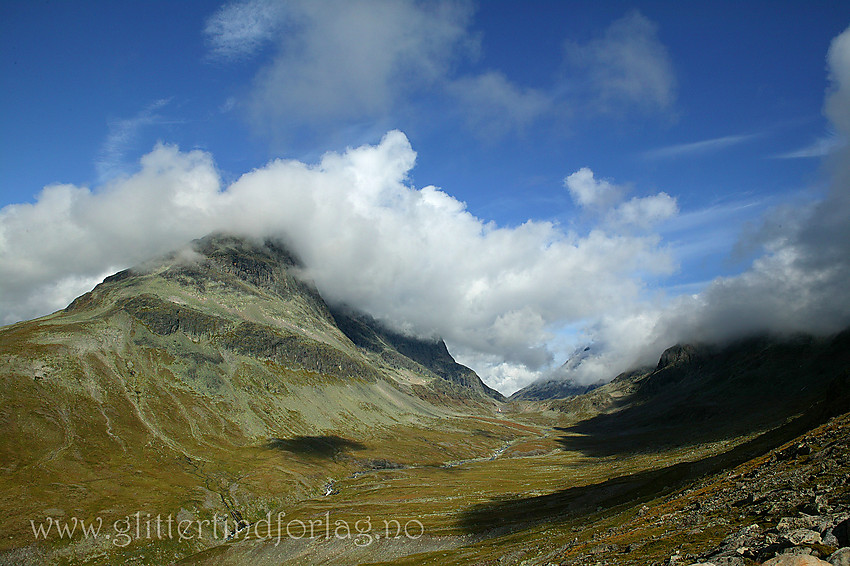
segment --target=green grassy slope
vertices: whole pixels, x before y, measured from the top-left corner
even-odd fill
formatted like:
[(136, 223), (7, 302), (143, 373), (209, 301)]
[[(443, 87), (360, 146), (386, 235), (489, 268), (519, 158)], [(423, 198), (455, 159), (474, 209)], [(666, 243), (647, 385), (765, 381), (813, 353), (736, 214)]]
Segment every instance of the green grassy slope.
[[(112, 522), (133, 513), (182, 516), (202, 520), (227, 516), (231, 522), (253, 521), (267, 511), (319, 492), (330, 477), (361, 469), (360, 460), (347, 456), (364, 438), (387, 435), (390, 430), (426, 427), (470, 409), (487, 412), (496, 404), (478, 391), (454, 383), (394, 351), (396, 364), (361, 349), (343, 333), (316, 290), (296, 277), (296, 261), (282, 248), (217, 235), (195, 243), (195, 248), (111, 277), (59, 313), (0, 329), (0, 500), (2, 504), (0, 549), (27, 547), (34, 553), (55, 546), (56, 556), (77, 557), (137, 549), (155, 563), (208, 546), (210, 540), (137, 541), (124, 550), (101, 540), (93, 549), (88, 542), (35, 541), (31, 523), (53, 518)], [(304, 439), (324, 445), (327, 439), (343, 439), (327, 458), (280, 447), (300, 446)]]

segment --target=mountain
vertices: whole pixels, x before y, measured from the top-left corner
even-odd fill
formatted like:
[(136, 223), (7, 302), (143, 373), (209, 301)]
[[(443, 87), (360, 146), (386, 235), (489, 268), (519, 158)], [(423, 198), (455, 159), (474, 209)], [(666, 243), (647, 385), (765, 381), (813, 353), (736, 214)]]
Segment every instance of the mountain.
[(568, 398), (586, 394), (605, 384), (605, 382), (598, 382), (590, 384), (581, 384), (569, 379), (545, 379), (532, 383), (516, 392), (509, 397), (509, 401), (539, 401)]
[(563, 399), (585, 394), (605, 384), (608, 380), (603, 380), (588, 384), (581, 383), (573, 377), (580, 366), (592, 354), (593, 346), (588, 346), (577, 349), (569, 358), (556, 372), (554, 376), (542, 378), (530, 384), (511, 395), (510, 400), (515, 401), (525, 400), (530, 401), (541, 401), (553, 399)]
[(238, 522), (264, 508), (302, 497), (334, 467), (294, 464), (284, 473), (272, 454), (291, 449), (334, 456), (343, 465), (343, 455), (363, 444), (351, 437), (365, 438), (473, 411), (479, 414), (493, 413), (501, 395), (484, 385), (474, 371), (453, 361), (443, 341), (402, 335), (365, 314), (329, 306), (311, 283), (300, 276), (300, 261), (279, 241), (257, 241), (219, 234), (195, 241), (187, 248), (111, 276), (58, 313), (0, 328), (0, 421), (3, 433), (0, 437), (0, 508), (0, 528), (11, 536), (25, 537), (30, 519), (50, 513), (123, 515), (135, 509), (217, 513)]
[[(443, 341), (405, 336), (392, 330), (366, 314), (343, 308), (331, 309), (312, 284), (299, 276), (302, 266), (296, 257), (281, 243), (269, 240), (260, 243), (219, 233), (193, 242), (190, 248), (140, 267), (123, 271), (107, 278), (91, 292), (79, 297), (64, 310), (66, 314), (81, 316), (91, 312), (101, 316), (127, 315), (155, 336), (188, 336), (193, 342), (260, 360), (269, 360), (292, 371), (314, 373), (340, 380), (391, 380), (409, 392), (443, 391), (460, 398), (473, 398), (478, 394), (500, 399), (499, 393), (485, 386), (472, 370), (454, 362)], [(215, 378), (200, 387), (221, 385)]]
[[(672, 564), (685, 557), (722, 557), (730, 565), (743, 555), (767, 559), (786, 550), (826, 556), (847, 542), (847, 462), (850, 433), (850, 330), (833, 336), (752, 337), (729, 344), (681, 344), (664, 351), (656, 366), (625, 372), (608, 383), (571, 398), (505, 403), (469, 369), (454, 361), (442, 340), (409, 336), (345, 305), (329, 305), (305, 276), (299, 260), (281, 241), (259, 241), (219, 234), (200, 239), (184, 249), (114, 275), (53, 315), (0, 328), (0, 564), (338, 564), (422, 564), (547, 563)], [(563, 384), (537, 384), (540, 392)]]
[(665, 443), (687, 443), (697, 437), (704, 440), (734, 437), (779, 425), (789, 418), (802, 412), (814, 417), (815, 407), (831, 416), (850, 406), (849, 394), (840, 384), (850, 372), (850, 329), (831, 336), (817, 337), (811, 335), (750, 337), (726, 344), (681, 344), (670, 347), (662, 354), (656, 367), (626, 372), (605, 385), (583, 396), (550, 403), (550, 407), (563, 412), (582, 416), (583, 420), (570, 429), (575, 433), (594, 436), (595, 451), (614, 451), (630, 443), (643, 449)]

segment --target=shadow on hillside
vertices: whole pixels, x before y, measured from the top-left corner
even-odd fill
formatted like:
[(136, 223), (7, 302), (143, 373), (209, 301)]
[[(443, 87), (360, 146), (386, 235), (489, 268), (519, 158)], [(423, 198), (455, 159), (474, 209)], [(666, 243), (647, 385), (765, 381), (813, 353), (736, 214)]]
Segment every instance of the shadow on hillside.
[[(542, 496), (498, 499), (471, 507), (461, 513), (457, 523), (465, 532), (474, 534), (514, 532), (535, 524), (546, 523), (560, 523), (596, 511), (604, 511), (623, 504), (648, 500), (672, 492), (699, 477), (732, 467), (765, 453), (806, 432), (825, 420), (827, 412), (820, 410), (813, 415), (804, 415), (724, 453), (692, 462), (685, 462), (661, 468), (616, 477), (592, 485), (568, 488)], [(592, 437), (585, 442), (594, 442)]]
[(850, 365), (850, 329), (832, 337), (820, 338), (804, 337), (780, 341), (764, 338), (753, 338), (719, 348), (698, 350), (687, 363), (669, 365), (651, 373), (630, 396), (615, 401), (607, 412), (558, 430), (565, 433), (557, 440), (565, 450), (578, 451), (590, 457), (604, 457), (632, 453), (650, 452), (732, 438), (777, 426), (793, 415), (803, 413), (817, 424), (840, 409), (835, 401), (846, 397), (844, 382)]
[[(845, 411), (850, 404), (848, 388), (850, 370), (845, 370), (826, 383), (809, 384), (811, 391), (808, 395), (801, 394), (786, 400), (773, 399), (759, 403), (751, 398), (748, 406), (739, 398), (726, 407), (706, 401), (683, 401), (680, 407), (672, 407), (656, 398), (629, 407), (617, 413), (599, 415), (568, 427), (555, 427), (564, 434), (555, 440), (564, 450), (577, 451), (591, 457), (606, 457), (619, 455), (662, 451), (677, 447), (720, 441), (771, 428), (775, 431), (796, 429), (800, 434)], [(794, 414), (801, 415), (784, 425), (778, 426)]]
[(285, 439), (273, 438), (266, 443), (266, 448), (279, 450), (310, 457), (323, 458), (333, 458), (344, 452), (355, 450), (362, 450), (366, 448), (365, 444), (334, 435), (324, 435), (320, 436), (297, 436)]
[(580, 452), (589, 457), (608, 457), (668, 450), (675, 447), (688, 446), (734, 438), (747, 433), (776, 426), (787, 413), (783, 412), (779, 415), (770, 415), (771, 418), (761, 418), (757, 415), (738, 416), (734, 421), (721, 414), (689, 419), (658, 419), (663, 422), (645, 422), (635, 423), (621, 422), (608, 415), (599, 415), (570, 427), (558, 427), (565, 434), (555, 439), (563, 450)]

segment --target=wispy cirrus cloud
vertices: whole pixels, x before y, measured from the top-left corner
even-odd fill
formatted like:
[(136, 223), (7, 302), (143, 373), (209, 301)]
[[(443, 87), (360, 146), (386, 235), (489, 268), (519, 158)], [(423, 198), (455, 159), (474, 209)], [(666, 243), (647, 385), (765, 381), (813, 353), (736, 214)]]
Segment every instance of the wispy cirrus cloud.
[(667, 109), (671, 107), (676, 98), (677, 82), (671, 58), (666, 48), (659, 38), (657, 25), (635, 9), (611, 24), (602, 36), (582, 45), (568, 40), (565, 44), (566, 60), (579, 70), (578, 76), (568, 78), (568, 82), (575, 82), (588, 93), (592, 105), (603, 111), (610, 111), (621, 107), (624, 103), (649, 108)]
[(126, 154), (138, 137), (141, 130), (149, 126), (156, 125), (181, 123), (181, 121), (168, 119), (158, 113), (171, 102), (171, 98), (164, 98), (153, 102), (131, 118), (119, 119), (110, 121), (108, 125), (108, 134), (101, 147), (95, 165), (99, 182), (103, 183), (115, 177), (125, 173), (129, 165)]
[(479, 74), (454, 78), (448, 83), (447, 90), (459, 102), (471, 129), (489, 138), (513, 131), (520, 132), (543, 117), (560, 119), (581, 110), (592, 115), (624, 109), (646, 111), (668, 110), (676, 100), (676, 78), (667, 49), (658, 37), (656, 24), (636, 10), (611, 23), (599, 36), (585, 43), (566, 41), (564, 51), (567, 67), (566, 73), (547, 87), (528, 87), (513, 81), (501, 71), (491, 70)]
[(497, 71), (489, 71), (476, 76), (460, 77), (449, 84), (448, 90), (461, 102), (468, 125), (475, 131), (488, 138), (498, 137), (512, 130), (522, 131), (551, 110), (554, 103), (553, 95), (545, 90), (522, 87), (511, 81), (502, 73)]
[(203, 31), (210, 47), (210, 54), (213, 58), (231, 61), (245, 59), (251, 56), (262, 47), (274, 39), (282, 28), (286, 19), (286, 4), (277, 0), (246, 0), (225, 5), (209, 18)]
[(787, 152), (772, 156), (774, 159), (793, 159), (816, 158), (824, 157), (845, 145), (846, 141), (840, 136), (834, 132), (826, 136), (819, 138), (809, 145)]
[(642, 153), (641, 156), (645, 159), (655, 160), (707, 154), (745, 143), (755, 139), (761, 136), (761, 134), (741, 134), (719, 137), (706, 140), (671, 145), (650, 150)]
[[(441, 0), (427, 3), (410, 0), (319, 0), (312, 2), (261, 0), (242, 0), (226, 4), (208, 19), (204, 31), (211, 59), (236, 62), (252, 57), (267, 46), (272, 46), (241, 106), (247, 110), (257, 131), (283, 142), (293, 136), (339, 137), (339, 132), (374, 124), (398, 127), (400, 117), (422, 114), (417, 106), (425, 96), (442, 106), (443, 114), (453, 114), (482, 139), (498, 139), (510, 133), (521, 133), (542, 120), (566, 116), (578, 109), (595, 113), (616, 109), (641, 110), (668, 109), (676, 99), (676, 79), (669, 53), (658, 37), (656, 24), (635, 10), (614, 21), (594, 39), (584, 43), (567, 42), (568, 71), (548, 85), (528, 85), (515, 80), (500, 69), (475, 69), (475, 63), (482, 49), (480, 35), (472, 28), (474, 4), (463, 0)], [(458, 63), (471, 64), (462, 73)]]
[[(357, 124), (372, 124), (396, 113), (421, 91), (439, 91), (451, 79), (453, 62), (476, 52), (476, 36), (469, 29), (473, 12), (471, 4), (446, 0), (426, 3), (407, 1), (350, 1), (276, 2), (274, 11), (268, 2), (255, 0), (247, 3), (228, 4), (208, 21), (207, 34), (213, 41), (213, 53), (235, 58), (253, 53), (266, 42), (273, 39), (277, 49), (256, 75), (245, 105), (257, 130), (274, 138), (286, 138), (295, 134), (315, 136), (339, 131)], [(240, 15), (235, 26), (228, 22), (232, 11)]]

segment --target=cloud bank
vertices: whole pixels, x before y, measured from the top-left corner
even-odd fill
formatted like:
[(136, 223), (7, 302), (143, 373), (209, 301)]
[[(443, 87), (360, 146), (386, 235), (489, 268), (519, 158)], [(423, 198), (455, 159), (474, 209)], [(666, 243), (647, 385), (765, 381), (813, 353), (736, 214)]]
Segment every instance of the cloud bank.
[[(847, 290), (850, 272), (850, 149), (845, 145), (833, 149), (824, 163), (830, 182), (827, 194), (806, 206), (785, 206), (774, 209), (765, 216), (761, 230), (747, 242), (740, 243), (749, 248), (760, 247), (763, 253), (740, 276), (716, 278), (698, 295), (685, 295), (663, 303), (635, 304), (632, 313), (618, 317), (605, 315), (586, 329), (588, 340), (600, 346), (570, 377), (585, 381), (605, 367), (610, 370), (625, 369), (623, 361), (627, 359), (651, 361), (663, 349), (677, 342), (724, 342), (756, 333), (786, 334), (795, 332), (830, 333), (850, 327), (850, 294)], [(827, 58), (831, 86), (826, 97), (824, 112), (841, 137), (850, 136), (850, 32), (850, 27), (832, 41)]]
[[(488, 383), (507, 393), (558, 367), (580, 342), (594, 345), (569, 377), (586, 382), (611, 377), (635, 364), (653, 362), (664, 348), (678, 341), (721, 341), (764, 330), (829, 332), (850, 324), (850, 295), (845, 290), (850, 268), (850, 148), (836, 147), (825, 159), (832, 180), (828, 194), (809, 206), (773, 211), (750, 245), (760, 247), (762, 254), (741, 276), (716, 279), (700, 294), (669, 298), (650, 291), (645, 281), (672, 273), (677, 266), (658, 232), (658, 224), (679, 214), (676, 199), (665, 193), (627, 197), (631, 189), (583, 168), (564, 177), (564, 188), (581, 211), (596, 220), (596, 227), (581, 234), (551, 222), (530, 221), (518, 226), (500, 226), (472, 215), (464, 204), (436, 186), (413, 187), (408, 178), (417, 156), (404, 133), (392, 129), (378, 143), (325, 154), (316, 164), (279, 158), (225, 186), (209, 153), (160, 144), (141, 159), (136, 174), (114, 177), (95, 189), (65, 184), (46, 186), (34, 202), (0, 208), (0, 321), (8, 323), (60, 309), (108, 274), (169, 251), (215, 230), (285, 238), (306, 263), (307, 273), (330, 301), (347, 303), (411, 333), (443, 336), (458, 359), (477, 369)], [(330, 2), (267, 2), (255, 0), (227, 5), (208, 21), (206, 31), (212, 54), (222, 60), (243, 60), (272, 45), (272, 58), (263, 65), (250, 93), (256, 120), (284, 127), (376, 120), (418, 89), (443, 89), (449, 98), (478, 111), (469, 114), (470, 126), (479, 130), (491, 114), (500, 114), (492, 134), (524, 127), (567, 100), (557, 84), (549, 89), (523, 89), (497, 70), (458, 75), (453, 64), (459, 57), (472, 57), (477, 47), (468, 4), (397, 2), (359, 4)], [(636, 11), (613, 24), (600, 38), (567, 49), (580, 73), (570, 78), (608, 105), (635, 104), (657, 109), (669, 108), (676, 96), (672, 65), (652, 23)], [(850, 29), (833, 40), (827, 59), (832, 84), (824, 111), (843, 140), (850, 136)], [(155, 108), (115, 128), (111, 157), (121, 157), (126, 134), (154, 117)], [(739, 136), (666, 149), (669, 156), (713, 150), (746, 140)], [(369, 21), (348, 25), (357, 16)]]
[(561, 356), (557, 334), (564, 324), (627, 308), (644, 293), (638, 272), (669, 273), (673, 263), (655, 235), (608, 228), (578, 235), (549, 222), (530, 221), (515, 227), (500, 227), (471, 215), (464, 204), (434, 186), (415, 188), (406, 181), (417, 157), (405, 135), (392, 130), (377, 144), (326, 154), (316, 165), (280, 159), (244, 175), (229, 186), (223, 186), (211, 156), (201, 151), (182, 152), (174, 146), (160, 145), (142, 159), (140, 172), (94, 190), (70, 185), (50, 185), (41, 192), (36, 203), (6, 206), (0, 213), (0, 278), (4, 282), (0, 308), (6, 323), (62, 307), (108, 273), (178, 247), (213, 230), (228, 230), (250, 236), (283, 236), (307, 264), (307, 272), (328, 299), (361, 308), (399, 328), (421, 335), (441, 335), (460, 356), (485, 361), (487, 367), (522, 368), (529, 374), (546, 369)]

